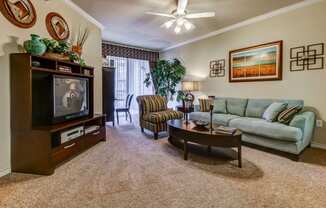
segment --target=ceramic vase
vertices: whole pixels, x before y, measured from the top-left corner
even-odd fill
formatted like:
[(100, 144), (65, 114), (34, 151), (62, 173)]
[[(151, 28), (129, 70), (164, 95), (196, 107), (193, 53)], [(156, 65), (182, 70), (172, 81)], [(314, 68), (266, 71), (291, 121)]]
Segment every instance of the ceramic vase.
[(47, 48), (45, 44), (41, 40), (40, 36), (33, 34), (31, 34), (31, 40), (28, 40), (24, 42), (24, 47), (27, 52), (33, 55), (40, 55), (40, 56), (44, 54), (45, 53)]

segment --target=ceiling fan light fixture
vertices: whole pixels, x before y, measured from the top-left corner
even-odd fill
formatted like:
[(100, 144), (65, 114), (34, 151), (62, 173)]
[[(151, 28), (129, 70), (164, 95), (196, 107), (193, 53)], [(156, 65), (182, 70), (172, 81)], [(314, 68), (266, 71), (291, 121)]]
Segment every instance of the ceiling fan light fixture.
[(173, 25), (176, 20), (174, 19), (169, 21), (168, 21), (163, 24), (163, 28), (164, 27), (168, 29)]
[(176, 26), (174, 30), (176, 34), (179, 34), (181, 31), (181, 27), (180, 26)]
[(189, 30), (193, 29), (194, 25), (190, 22), (189, 21), (185, 21), (184, 23), (184, 27), (186, 28), (186, 30), (190, 31)]
[(180, 26), (182, 26), (186, 20), (183, 18), (179, 18), (177, 21), (177, 25)]

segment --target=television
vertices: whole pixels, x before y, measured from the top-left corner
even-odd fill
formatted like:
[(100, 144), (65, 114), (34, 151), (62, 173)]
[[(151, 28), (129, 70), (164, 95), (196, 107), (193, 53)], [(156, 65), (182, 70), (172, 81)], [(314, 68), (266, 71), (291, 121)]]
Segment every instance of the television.
[(52, 123), (57, 123), (81, 117), (88, 116), (90, 112), (89, 103), (89, 79), (85, 78), (71, 77), (69, 76), (53, 75), (53, 107), (53, 114)]

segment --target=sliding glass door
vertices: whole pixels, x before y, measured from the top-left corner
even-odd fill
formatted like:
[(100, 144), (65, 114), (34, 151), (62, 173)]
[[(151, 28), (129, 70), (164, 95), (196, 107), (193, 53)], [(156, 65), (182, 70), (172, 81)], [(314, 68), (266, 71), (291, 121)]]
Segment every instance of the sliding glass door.
[(147, 60), (131, 59), (119, 57), (109, 56), (109, 61), (110, 63), (114, 62), (114, 67), (116, 68), (115, 79), (115, 96), (116, 100), (115, 105), (116, 108), (125, 107), (125, 100), (128, 94), (134, 94), (133, 100), (131, 106), (131, 113), (138, 113), (138, 105), (136, 99), (137, 96), (142, 95), (150, 95), (154, 93), (152, 86), (148, 87), (148, 88), (144, 85), (144, 81), (146, 77), (146, 73), (150, 72), (149, 62)]

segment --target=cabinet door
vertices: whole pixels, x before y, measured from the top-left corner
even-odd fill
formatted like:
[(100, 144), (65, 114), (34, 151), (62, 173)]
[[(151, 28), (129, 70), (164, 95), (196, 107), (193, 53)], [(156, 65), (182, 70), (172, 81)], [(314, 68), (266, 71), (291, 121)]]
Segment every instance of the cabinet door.
[(106, 115), (106, 121), (114, 121), (114, 103), (115, 95), (114, 96), (115, 89), (114, 91), (115, 83), (114, 85), (115, 79), (114, 80), (115, 72), (115, 68), (109, 68), (103, 67), (103, 76), (102, 74), (103, 82), (102, 81), (103, 89), (103, 113), (107, 114)]

